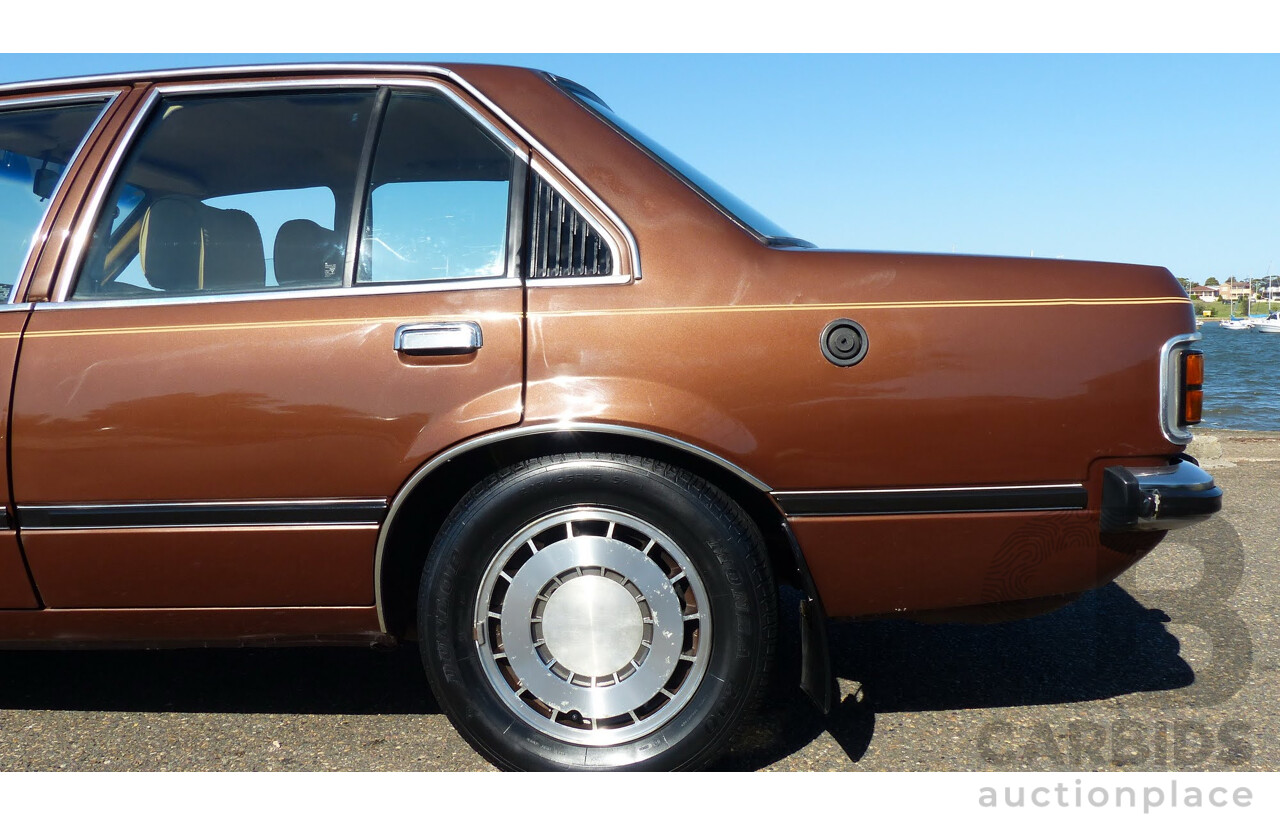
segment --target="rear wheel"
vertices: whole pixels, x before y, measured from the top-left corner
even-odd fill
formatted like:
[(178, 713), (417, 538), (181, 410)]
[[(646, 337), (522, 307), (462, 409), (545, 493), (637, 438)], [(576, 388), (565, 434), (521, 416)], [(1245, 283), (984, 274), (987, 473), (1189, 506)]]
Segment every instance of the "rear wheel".
[(458, 504), (443, 527), (424, 570), (419, 603), (420, 636), (428, 675), (438, 700), (457, 728), (487, 758), (503, 768), (691, 768), (703, 764), (717, 753), (760, 692), (777, 630), (775, 593), (759, 533), (733, 501), (701, 479), (661, 463), (626, 456), (570, 455), (528, 461), (483, 481)]

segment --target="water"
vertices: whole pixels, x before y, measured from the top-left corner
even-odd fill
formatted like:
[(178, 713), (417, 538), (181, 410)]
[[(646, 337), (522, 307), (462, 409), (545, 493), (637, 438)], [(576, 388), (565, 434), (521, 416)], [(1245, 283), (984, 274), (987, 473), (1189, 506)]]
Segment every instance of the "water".
[(1221, 329), (1218, 323), (1206, 322), (1200, 330), (1204, 338), (1198, 345), (1205, 354), (1206, 370), (1204, 389), (1205, 393), (1202, 426), (1212, 428), (1280, 431), (1280, 334), (1261, 333), (1255, 330), (1234, 331)]

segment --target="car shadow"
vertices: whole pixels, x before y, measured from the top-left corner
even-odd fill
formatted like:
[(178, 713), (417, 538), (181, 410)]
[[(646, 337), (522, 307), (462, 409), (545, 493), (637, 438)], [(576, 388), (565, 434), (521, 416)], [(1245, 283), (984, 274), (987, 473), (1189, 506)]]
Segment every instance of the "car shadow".
[[(1167, 614), (1144, 606), (1113, 582), (1048, 615), (992, 625), (923, 624), (891, 619), (830, 624), (832, 664), (844, 694), (830, 716), (824, 718), (799, 690), (798, 621), (784, 622), (779, 667), (761, 711), (715, 768), (721, 770), (760, 769), (803, 749), (826, 730), (855, 762), (863, 757), (874, 734), (876, 714), (1058, 704), (1182, 688), (1195, 682), (1195, 673), (1179, 654), (1179, 641), (1166, 630)], [(783, 616), (795, 616), (798, 594), (784, 601)]]
[(427, 684), (416, 647), (407, 645), (389, 650), (358, 648), (291, 648), (130, 651), (122, 650), (32, 651), (0, 651), (0, 708), (85, 711), (270, 713), (293, 714), (432, 714), (440, 712)]
[[(862, 758), (873, 738), (877, 713), (1058, 704), (1185, 687), (1196, 679), (1189, 665), (1179, 655), (1179, 641), (1164, 628), (1169, 617), (1141, 605), (1121, 587), (1112, 583), (1049, 615), (996, 625), (918, 624), (897, 619), (831, 623), (830, 632), (833, 667), (845, 694), (831, 715), (824, 718), (799, 690), (798, 593), (784, 592), (779, 660), (761, 709), (744, 727), (732, 748), (711, 767), (717, 770), (750, 770), (765, 767), (797, 752), (828, 731), (854, 762)], [(311, 714), (436, 714), (441, 712), (427, 685), (415, 646), (405, 645), (385, 652), (359, 648), (231, 649), (139, 651), (0, 651), (0, 709)]]

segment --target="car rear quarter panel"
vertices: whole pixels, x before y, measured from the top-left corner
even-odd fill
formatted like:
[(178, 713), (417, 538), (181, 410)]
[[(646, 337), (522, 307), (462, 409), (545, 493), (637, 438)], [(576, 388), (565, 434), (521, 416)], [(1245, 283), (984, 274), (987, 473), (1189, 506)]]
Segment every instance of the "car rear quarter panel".
[[(1107, 581), (1148, 550), (1105, 547), (1097, 530), (1101, 467), (1111, 461), (1149, 462), (1181, 451), (1166, 439), (1159, 424), (1161, 345), (1194, 327), (1190, 304), (1168, 271), (1155, 267), (1049, 260), (771, 249), (752, 237), (623, 138), (536, 77), (481, 68), (465, 76), (517, 119), (626, 222), (639, 247), (643, 279), (625, 286), (542, 285), (529, 289), (527, 423), (574, 420), (619, 423), (668, 434), (715, 452), (779, 491), (1079, 483), (1090, 493), (1085, 512), (943, 516), (802, 518), (791, 521), (825, 602), (834, 616), (925, 609), (1077, 591)], [(991, 592), (986, 573), (1005, 551), (1035, 547), (1026, 535), (1056, 525), (1067, 542), (1064, 553), (1039, 554), (1039, 573), (1000, 593)], [(853, 368), (834, 367), (820, 354), (819, 335), (826, 324), (840, 317), (857, 320), (868, 333), (869, 354)]]
[[(519, 119), (623, 218), (638, 242), (644, 278), (627, 286), (541, 286), (529, 290), (530, 338), (527, 419), (593, 419), (628, 423), (686, 437), (726, 457), (779, 490), (880, 486), (1082, 481), (1095, 458), (1175, 453), (1159, 428), (1159, 351), (1166, 339), (1193, 328), (1190, 304), (1169, 273), (1161, 268), (1075, 262), (888, 253), (854, 253), (770, 249), (754, 239), (608, 127), (532, 75), (476, 66), (466, 76)], [(869, 354), (859, 365), (842, 369), (825, 361), (818, 346), (824, 325), (842, 316), (861, 322), (869, 335)]]

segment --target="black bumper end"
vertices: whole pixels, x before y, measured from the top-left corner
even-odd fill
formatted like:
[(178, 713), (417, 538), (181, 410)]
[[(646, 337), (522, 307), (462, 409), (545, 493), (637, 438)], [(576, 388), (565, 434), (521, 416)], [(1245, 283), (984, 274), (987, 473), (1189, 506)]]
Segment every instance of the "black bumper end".
[(1129, 468), (1117, 466), (1107, 468), (1104, 475), (1102, 505), (1101, 530), (1105, 532), (1140, 530), (1169, 530), (1190, 525), (1206, 519), (1221, 509), (1222, 491), (1211, 476), (1189, 457), (1183, 457), (1166, 466)]

